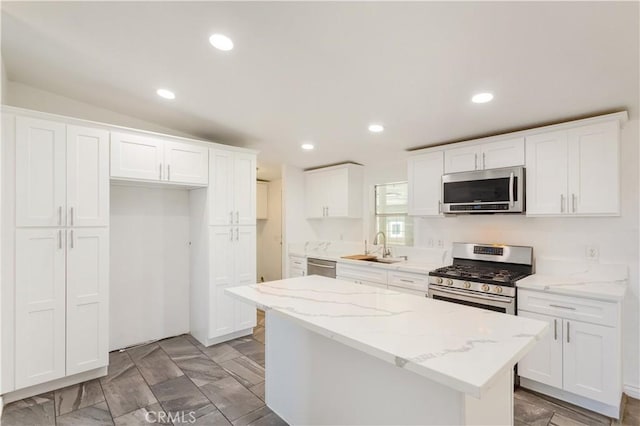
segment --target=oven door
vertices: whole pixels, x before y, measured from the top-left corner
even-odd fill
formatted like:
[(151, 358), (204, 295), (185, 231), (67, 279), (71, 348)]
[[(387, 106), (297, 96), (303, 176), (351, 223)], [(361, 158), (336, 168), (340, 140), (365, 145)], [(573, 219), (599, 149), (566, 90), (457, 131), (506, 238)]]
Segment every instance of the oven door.
[(443, 212), (452, 214), (471, 213), (521, 213), (525, 211), (524, 194), (524, 167), (511, 167), (506, 168), (456, 173), (444, 175), (442, 181)]
[(515, 298), (489, 294), (482, 294), (466, 291), (459, 291), (454, 289), (446, 288), (430, 285), (428, 291), (428, 297), (437, 300), (441, 300), (484, 309), (508, 314), (515, 315)]

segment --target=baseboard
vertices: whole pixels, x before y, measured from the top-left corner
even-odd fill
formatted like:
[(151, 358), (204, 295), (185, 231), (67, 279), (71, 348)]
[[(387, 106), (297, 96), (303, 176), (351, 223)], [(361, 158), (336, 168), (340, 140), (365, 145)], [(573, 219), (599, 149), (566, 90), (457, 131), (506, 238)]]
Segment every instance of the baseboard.
[(248, 335), (252, 335), (253, 331), (253, 327), (250, 328), (234, 332), (226, 335), (220, 336), (213, 338), (208, 338), (206, 342), (202, 342), (206, 347), (221, 343), (238, 338), (247, 336)]
[(12, 402), (38, 395), (43, 393), (52, 391), (107, 375), (108, 367), (101, 367), (85, 372), (66, 377), (40, 384), (27, 387), (3, 394), (0, 400), (3, 406)]
[(631, 397), (635, 399), (640, 399), (640, 387), (638, 386), (625, 384), (623, 390), (624, 388), (624, 393)]
[(524, 388), (532, 390), (558, 399), (601, 414), (605, 415), (614, 419), (620, 419), (622, 413), (620, 412), (621, 406), (622, 395), (617, 405), (611, 405), (573, 394), (569, 392), (544, 384), (522, 377), (520, 379), (520, 385)]

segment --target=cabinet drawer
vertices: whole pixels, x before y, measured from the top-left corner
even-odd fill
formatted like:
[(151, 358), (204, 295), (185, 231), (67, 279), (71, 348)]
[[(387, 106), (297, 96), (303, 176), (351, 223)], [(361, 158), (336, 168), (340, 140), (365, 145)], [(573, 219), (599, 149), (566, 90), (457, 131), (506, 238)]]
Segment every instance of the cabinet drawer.
[(517, 301), (519, 310), (534, 312), (597, 324), (612, 326), (616, 326), (618, 322), (618, 308), (616, 303), (607, 302), (576, 297), (567, 296), (527, 290), (518, 289)]
[(391, 271), (393, 272), (389, 272), (388, 280), (388, 284), (392, 286), (405, 288), (418, 291), (426, 294), (428, 289), (428, 275), (424, 275), (420, 274), (405, 272)]
[(305, 257), (290, 256), (289, 261), (290, 259), (290, 267), (293, 268), (298, 268), (306, 270), (307, 261)]
[(359, 267), (337, 263), (337, 276), (363, 281), (368, 281), (374, 283), (387, 284), (387, 272), (388, 271), (371, 267)]

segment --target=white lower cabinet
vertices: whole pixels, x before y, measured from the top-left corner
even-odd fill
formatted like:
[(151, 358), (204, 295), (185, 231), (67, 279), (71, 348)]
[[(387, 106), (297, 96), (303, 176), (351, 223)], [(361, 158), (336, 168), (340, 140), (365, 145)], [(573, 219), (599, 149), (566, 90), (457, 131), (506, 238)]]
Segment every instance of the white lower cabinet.
[(290, 255), (289, 257), (288, 274), (288, 278), (301, 277), (306, 275), (307, 266), (307, 262), (306, 257), (300, 256)]
[[(615, 416), (619, 407), (622, 393), (621, 366), (621, 342), (620, 305), (616, 303), (571, 297), (531, 291), (518, 290), (519, 307), (517, 315), (549, 322), (550, 331), (538, 345), (518, 363), (518, 374), (523, 378), (534, 381), (532, 389), (545, 393), (551, 389), (552, 396), (580, 405), (592, 410)], [(536, 383), (546, 385), (552, 388), (538, 388)], [(529, 387), (529, 382), (524, 382), (522, 386)], [(539, 312), (533, 312), (529, 310), (534, 309)]]
[(108, 361), (108, 258), (108, 228), (63, 229), (45, 228), (41, 229), (16, 229), (16, 305), (15, 388), (18, 389), (46, 382), (107, 365)]

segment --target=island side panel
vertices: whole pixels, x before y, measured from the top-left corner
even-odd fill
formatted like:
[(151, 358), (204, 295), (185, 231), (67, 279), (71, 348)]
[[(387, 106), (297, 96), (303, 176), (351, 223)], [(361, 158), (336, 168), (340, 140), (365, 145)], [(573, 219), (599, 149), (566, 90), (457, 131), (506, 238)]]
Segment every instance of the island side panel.
[(419, 424), (458, 425), (464, 422), (466, 402), (464, 394), (313, 332), (287, 319), (281, 314), (268, 309), (266, 316), (266, 402), (271, 409), (290, 424), (341, 424), (345, 425), (366, 424)]
[(503, 371), (498, 378), (487, 391), (485, 391), (480, 399), (470, 395), (465, 396), (465, 419), (464, 424), (471, 425), (512, 425), (514, 417), (513, 408), (513, 382), (514, 378), (513, 365)]

